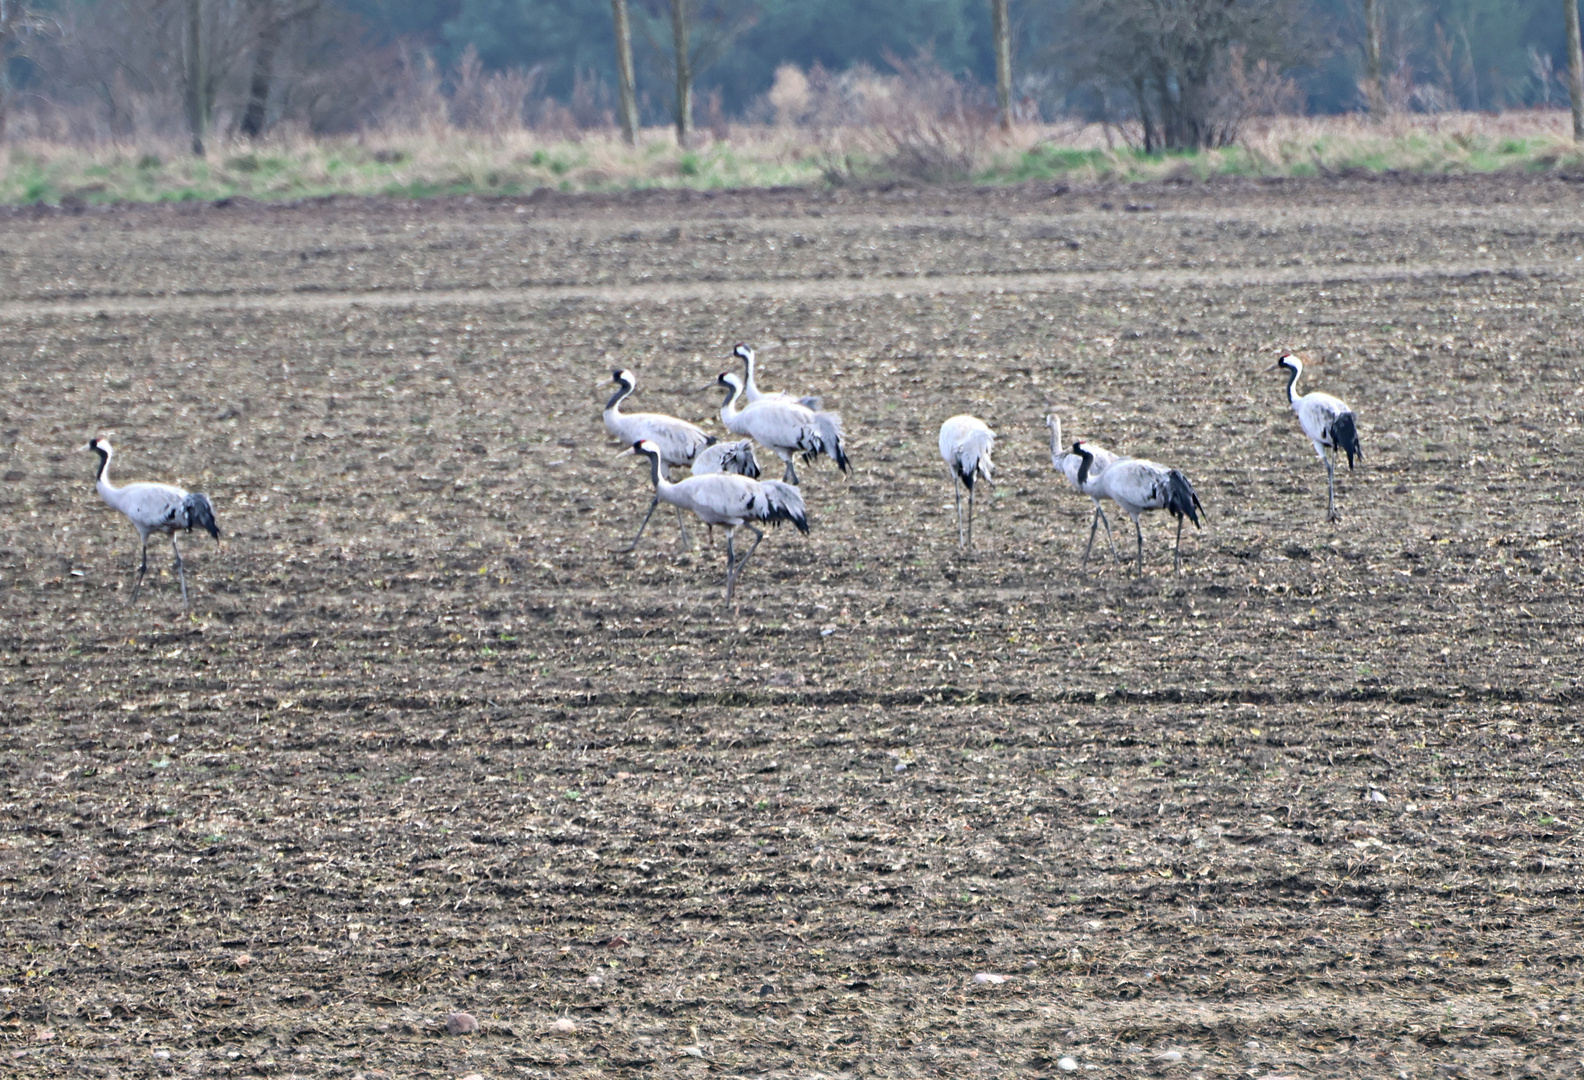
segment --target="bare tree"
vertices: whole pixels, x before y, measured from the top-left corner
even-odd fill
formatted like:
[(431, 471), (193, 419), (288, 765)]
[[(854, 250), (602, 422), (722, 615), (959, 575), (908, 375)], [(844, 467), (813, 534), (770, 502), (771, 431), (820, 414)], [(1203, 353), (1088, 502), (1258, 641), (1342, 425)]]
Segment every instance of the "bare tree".
[(1578, 0), (1563, 0), (1568, 57), (1568, 77), (1574, 137), (1576, 142), (1584, 142), (1584, 48), (1581, 43)]
[(1010, 132), (1012, 125), (1012, 87), (1011, 32), (1007, 0), (990, 0), (996, 67), (997, 119), (1001, 130)]
[(1103, 95), (1119, 92), (1130, 98), (1142, 128), (1145, 151), (1222, 147), (1235, 140), (1239, 121), (1248, 115), (1248, 103), (1239, 96), (1275, 100), (1284, 97), (1282, 68), (1301, 56), (1309, 38), (1299, 0), (1076, 0), (1068, 23), (1063, 47), (1069, 71), (1078, 83), (1098, 87)]
[(238, 126), (240, 131), (250, 138), (258, 138), (267, 127), (268, 109), (275, 74), (275, 65), (284, 35), (292, 24), (310, 18), (319, 8), (321, 0), (252, 0), (250, 5), (255, 24), (256, 42), (245, 110)]
[(1382, 77), (1380, 0), (1363, 0), (1365, 87), (1365, 95), (1371, 115), (1378, 118), (1384, 115), (1387, 109)]
[(0, 0), (0, 139), (5, 136), (11, 91), (8, 74), (10, 61), (17, 55), (22, 40), (29, 34), (42, 28), (45, 24), (44, 18), (30, 6), (27, 0)]
[(637, 110), (630, 23), (627, 0), (612, 0), (612, 7), (616, 52), (619, 108), (620, 122), (624, 140), (629, 146), (635, 143), (639, 121)]
[[(642, 24), (646, 39), (674, 84), (672, 112), (679, 145), (687, 146), (693, 130), (692, 108), (694, 82), (698, 74), (719, 59), (737, 38), (756, 22), (758, 6), (756, 0), (650, 0), (651, 7)], [(670, 40), (662, 45), (662, 36)]]
[(210, 86), (204, 61), (203, 38), (202, 0), (186, 0), (184, 59), (184, 86), (187, 117), (191, 135), (191, 147), (193, 155), (202, 157), (205, 153), (204, 137), (208, 127), (211, 107)]
[(674, 121), (679, 146), (685, 147), (689, 144), (692, 130), (692, 57), (689, 28), (690, 0), (670, 0), (670, 10), (675, 84)]

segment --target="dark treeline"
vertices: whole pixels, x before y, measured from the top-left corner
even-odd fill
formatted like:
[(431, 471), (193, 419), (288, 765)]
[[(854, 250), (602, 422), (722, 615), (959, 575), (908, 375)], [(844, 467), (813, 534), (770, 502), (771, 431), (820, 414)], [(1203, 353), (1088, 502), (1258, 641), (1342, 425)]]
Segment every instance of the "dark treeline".
[[(980, 0), (747, 0), (737, 5), (751, 20), (720, 59), (698, 76), (700, 90), (718, 89), (729, 114), (743, 116), (770, 89), (777, 66), (786, 63), (838, 71), (863, 63), (887, 72), (887, 54), (909, 57), (926, 48), (940, 65), (988, 85), (995, 80), (989, 4)], [(1381, 0), (1386, 73), (1418, 87), (1435, 87), (1442, 99), (1414, 103), (1419, 108), (1495, 109), (1565, 100), (1566, 49), (1560, 0)], [(610, 3), (604, 0), (345, 0), (345, 4), (382, 42), (408, 36), (432, 48), (442, 67), (452, 67), (472, 45), (488, 68), (540, 69), (548, 92), (569, 101), (580, 71), (610, 85), (614, 79)], [(1308, 112), (1341, 112), (1362, 108), (1362, 0), (1313, 0), (1292, 6), (1306, 25), (1286, 25), (1295, 45), (1289, 62)], [(1129, 4), (1086, 4), (1081, 0), (1011, 0), (1018, 89), (1049, 110), (1083, 94), (1063, 75), (1064, 46), (1085, 46), (1073, 33), (1081, 7), (1126, 8)], [(645, 5), (633, 0), (634, 16), (650, 24), (635, 32), (635, 47), (650, 120), (665, 118), (665, 0)]]
[[(98, 108), (107, 131), (133, 130), (176, 100), (187, 123), (214, 115), (244, 134), (258, 134), (284, 119), (319, 132), (347, 131), (399, 117), (411, 122), (460, 93), (474, 114), (559, 104), (561, 122), (585, 126), (608, 121), (617, 107), (611, 0), (0, 0), (0, 118), (20, 98)], [(1240, 110), (1340, 112), (1368, 107), (1365, 10), (1378, 10), (1379, 108), (1420, 112), (1567, 104), (1567, 49), (1560, 0), (1010, 0), (1014, 94), (1024, 113), (1142, 121), (1154, 145), (1214, 145), (1222, 139), (1209, 98), (1236, 90)], [(927, 53), (937, 68), (984, 87), (996, 82), (990, 0), (629, 0), (639, 113), (646, 124), (674, 119), (673, 7), (686, 6), (695, 50), (693, 111), (720, 117), (772, 119), (769, 93), (783, 64), (820, 74), (870, 68), (883, 75)], [(1205, 40), (1182, 42), (1185, 24)]]

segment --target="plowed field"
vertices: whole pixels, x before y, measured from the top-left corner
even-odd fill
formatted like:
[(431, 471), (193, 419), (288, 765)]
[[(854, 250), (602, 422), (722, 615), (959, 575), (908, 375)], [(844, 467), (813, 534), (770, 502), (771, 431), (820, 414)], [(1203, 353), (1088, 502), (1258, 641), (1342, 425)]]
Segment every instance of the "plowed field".
[[(1580, 743), (1584, 184), (1494, 176), (1094, 189), (803, 191), (7, 212), (0, 234), (0, 1073), (28, 1077), (1027, 1076), (1576, 1076), (1584, 1027)], [(822, 395), (845, 418), (856, 473), (800, 469), (814, 531), (771, 533), (725, 608), (723, 545), (680, 548), (674, 519), (660, 514), (636, 554), (620, 554), (649, 499), (646, 475), (599, 423), (613, 366), (638, 373), (632, 408), (672, 412), (720, 430), (711, 382), (737, 340), (757, 344), (765, 386)], [(1172, 576), (1170, 519), (1146, 515), (1142, 574), (1119, 513), (1120, 567), (1105, 549), (1079, 574), (1091, 506), (1052, 471), (1042, 415), (1077, 437), (1183, 468), (1209, 511)], [(165, 479), (212, 496), (224, 541), (184, 536), (190, 616), (157, 539), (140, 603), (129, 605), (137, 535), (94, 491), (92, 434), (116, 444), (116, 480)], [(1339, 479), (1340, 524), (1325, 522), (1325, 477), (1268, 368), (1284, 347), (1308, 359), (1305, 381), (1354, 405), (1366, 458)], [(935, 430), (955, 412), (977, 413), (1000, 434), (972, 556), (961, 556)], [(482, 1032), (447, 1035), (453, 1010), (475, 1014)]]

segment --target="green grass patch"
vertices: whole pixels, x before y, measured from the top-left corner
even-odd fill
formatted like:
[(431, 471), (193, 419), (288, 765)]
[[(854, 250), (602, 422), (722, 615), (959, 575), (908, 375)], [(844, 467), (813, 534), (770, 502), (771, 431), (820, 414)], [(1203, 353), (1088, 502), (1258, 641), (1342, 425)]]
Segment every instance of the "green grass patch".
[[(527, 131), (494, 136), (461, 132), (326, 139), (292, 138), (218, 146), (208, 158), (194, 158), (178, 139), (129, 148), (14, 143), (0, 157), (0, 203), (51, 203), (67, 197), (94, 203), (117, 201), (191, 201), (241, 195), (264, 200), (339, 194), (380, 194), (406, 198), (467, 194), (506, 194), (546, 187), (567, 192), (666, 187), (710, 189), (788, 185), (814, 187), (895, 178), (922, 184), (923, 179), (888, 175), (874, 140), (860, 131), (837, 137), (784, 129), (746, 129), (735, 139), (679, 149), (668, 129), (646, 130), (636, 147), (625, 146), (613, 133), (590, 133), (581, 139), (547, 141)], [(1094, 128), (1076, 136), (1071, 128), (1020, 132), (1012, 145), (990, 142), (970, 176), (979, 183), (1154, 181), (1172, 177), (1312, 176), (1344, 171), (1477, 172), (1504, 170), (1543, 172), (1581, 166), (1584, 156), (1553, 121), (1530, 114), (1472, 118), (1431, 118), (1416, 126), (1401, 118), (1379, 127), (1359, 118), (1283, 119), (1249, 132), (1241, 145), (1203, 152), (1148, 154)]]

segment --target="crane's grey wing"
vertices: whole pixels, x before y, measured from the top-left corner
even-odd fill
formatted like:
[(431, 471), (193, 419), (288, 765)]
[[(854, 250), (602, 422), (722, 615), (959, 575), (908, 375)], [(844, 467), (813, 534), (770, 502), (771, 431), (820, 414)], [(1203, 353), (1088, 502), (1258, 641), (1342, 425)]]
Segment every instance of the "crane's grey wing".
[(813, 411), (818, 412), (822, 409), (823, 399), (818, 394), (797, 399), (799, 404)]

